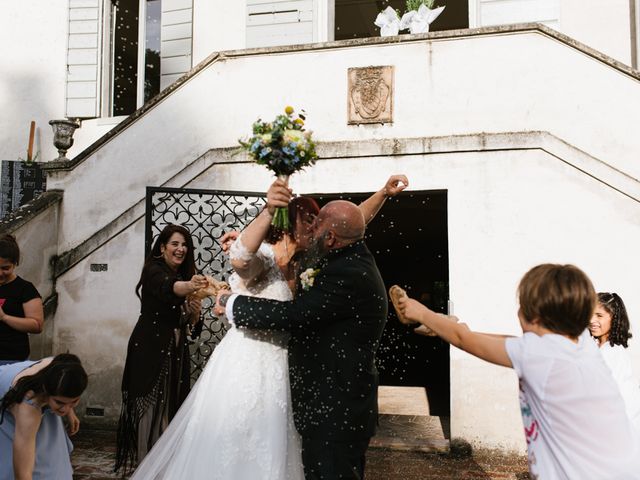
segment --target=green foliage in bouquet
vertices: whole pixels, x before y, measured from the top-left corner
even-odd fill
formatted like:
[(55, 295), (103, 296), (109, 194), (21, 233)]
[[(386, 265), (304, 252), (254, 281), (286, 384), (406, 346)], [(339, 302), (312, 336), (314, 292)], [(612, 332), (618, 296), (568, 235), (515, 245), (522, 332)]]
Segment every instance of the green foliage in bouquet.
[[(284, 178), (313, 164), (317, 158), (316, 147), (310, 131), (305, 131), (305, 112), (295, 115), (293, 107), (287, 106), (284, 114), (277, 115), (273, 122), (265, 122), (259, 119), (252, 125), (252, 136), (245, 140), (239, 139), (240, 146), (255, 160), (257, 164), (265, 166), (279, 177)], [(286, 208), (277, 208), (272, 225), (287, 231), (289, 227), (288, 213)]]
[(420, 6), (424, 4), (427, 8), (432, 9), (433, 9), (435, 4), (435, 0), (407, 0), (406, 3), (406, 10), (407, 12), (415, 10), (416, 12), (420, 7)]

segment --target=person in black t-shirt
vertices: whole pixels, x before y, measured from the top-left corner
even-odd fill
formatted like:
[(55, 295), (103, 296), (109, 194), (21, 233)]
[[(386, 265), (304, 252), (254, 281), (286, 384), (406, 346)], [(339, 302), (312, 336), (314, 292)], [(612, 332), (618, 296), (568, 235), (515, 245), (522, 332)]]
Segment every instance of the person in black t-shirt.
[(42, 300), (39, 293), (33, 284), (16, 275), (15, 270), (20, 258), (20, 250), (14, 237), (8, 233), (0, 237), (0, 365), (26, 360), (30, 353), (28, 333), (41, 333), (43, 327), (44, 317)]

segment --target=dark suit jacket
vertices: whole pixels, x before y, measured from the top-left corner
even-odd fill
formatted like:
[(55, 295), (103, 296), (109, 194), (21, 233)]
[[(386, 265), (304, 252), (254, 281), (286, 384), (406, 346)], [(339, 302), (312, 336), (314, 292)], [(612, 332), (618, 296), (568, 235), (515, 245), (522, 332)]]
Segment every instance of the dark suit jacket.
[(301, 435), (308, 438), (322, 438), (343, 441), (369, 438), (374, 434), (377, 420), (377, 399), (378, 373), (374, 363), (374, 356), (386, 322), (388, 305), (385, 287), (373, 257), (364, 242), (360, 241), (344, 248), (330, 251), (318, 266), (320, 270), (312, 287), (306, 291), (300, 289), (293, 301), (283, 302), (244, 296), (236, 298), (233, 307), (234, 323), (239, 327), (286, 330), (292, 333), (289, 348), (289, 366), (295, 424)]

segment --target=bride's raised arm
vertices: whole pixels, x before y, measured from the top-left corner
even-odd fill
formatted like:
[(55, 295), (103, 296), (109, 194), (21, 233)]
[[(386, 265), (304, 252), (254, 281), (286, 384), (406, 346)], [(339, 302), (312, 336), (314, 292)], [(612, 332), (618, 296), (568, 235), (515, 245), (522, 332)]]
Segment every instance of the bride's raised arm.
[(244, 279), (251, 279), (260, 275), (264, 267), (263, 260), (260, 256), (256, 254), (267, 235), (272, 221), (276, 207), (286, 207), (291, 199), (291, 191), (283, 181), (279, 180), (275, 180), (267, 192), (267, 202), (266, 206), (263, 210), (242, 232), (230, 250), (230, 257), (232, 266), (238, 275)]
[(374, 218), (381, 208), (387, 198), (393, 197), (405, 189), (408, 185), (408, 178), (404, 175), (392, 175), (387, 181), (383, 188), (373, 194), (359, 205), (359, 207), (364, 216), (365, 220), (367, 224)]

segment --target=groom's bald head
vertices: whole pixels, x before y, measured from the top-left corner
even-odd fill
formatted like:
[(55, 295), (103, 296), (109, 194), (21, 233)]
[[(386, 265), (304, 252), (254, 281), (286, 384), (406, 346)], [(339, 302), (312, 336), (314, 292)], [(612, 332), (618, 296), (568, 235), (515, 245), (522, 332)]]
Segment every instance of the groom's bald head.
[(359, 207), (351, 202), (343, 200), (336, 200), (328, 203), (321, 209), (317, 217), (314, 238), (324, 237), (325, 246), (329, 249), (341, 248), (357, 241), (364, 237), (365, 229), (365, 222), (364, 217)]

